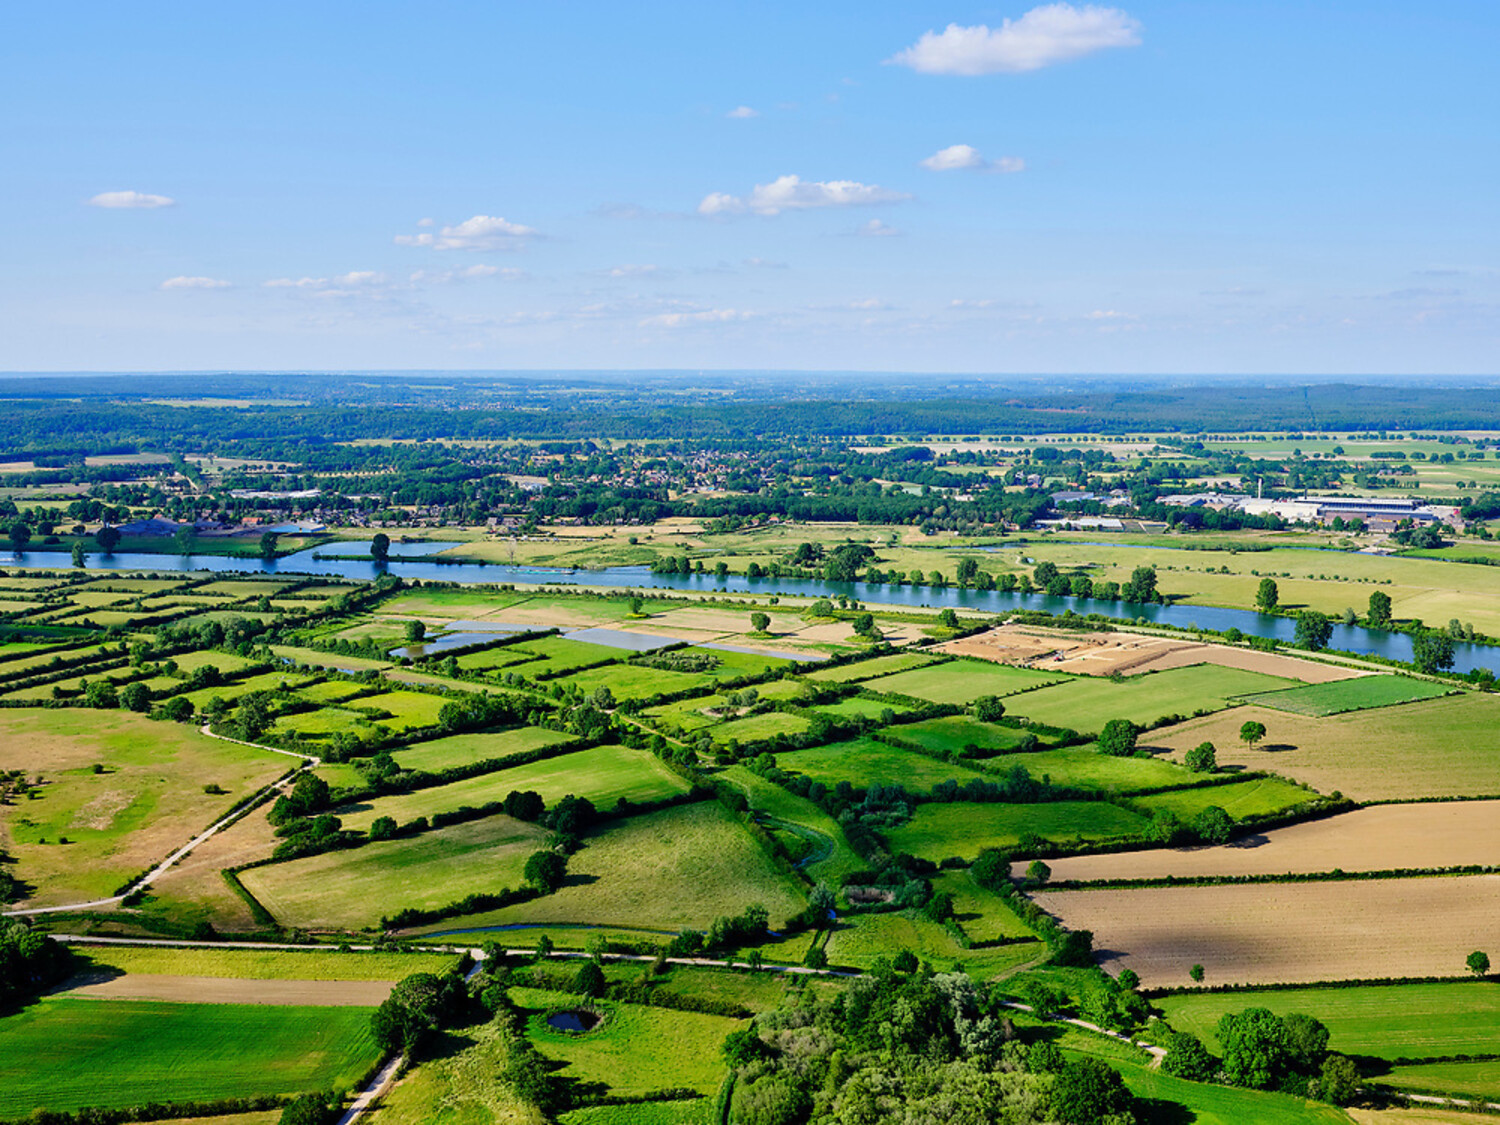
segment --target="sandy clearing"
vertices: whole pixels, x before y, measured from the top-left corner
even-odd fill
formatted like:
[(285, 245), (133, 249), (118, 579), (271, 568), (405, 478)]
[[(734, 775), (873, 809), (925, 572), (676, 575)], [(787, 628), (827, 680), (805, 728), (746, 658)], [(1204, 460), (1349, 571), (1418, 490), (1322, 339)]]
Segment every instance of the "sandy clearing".
[[(1224, 846), (1169, 849), (1061, 858), (1051, 862), (1052, 880), (1095, 881), (1326, 872), (1338, 869), (1348, 872), (1500, 864), (1500, 800), (1375, 806), (1257, 834)], [(1017, 863), (1013, 868), (1018, 875), (1026, 865)]]
[(1147, 987), (1189, 985), (1188, 969), (1196, 962), (1206, 967), (1206, 984), (1308, 983), (1334, 980), (1405, 976), (1463, 976), (1465, 956), (1476, 948), (1494, 948), (1500, 914), (1500, 875), (1291, 884), (1046, 892), (1032, 897), (1072, 929), (1092, 930), (1101, 965), (1113, 972), (1131, 967)]
[(208, 1004), (256, 1004), (286, 1006), (377, 1006), (386, 999), (394, 985), (394, 981), (324, 981), (262, 980), (147, 974), (126, 974), (101, 979), (97, 976), (73, 978), (60, 989), (60, 994), (83, 999), (146, 1000)]
[(1365, 675), (1362, 671), (1238, 647), (1204, 643), (1178, 638), (1125, 632), (1105, 633), (1081, 633), (1007, 625), (937, 647), (940, 651), (1000, 662), (1103, 677), (1116, 673), (1130, 675), (1207, 663), (1293, 679), (1306, 683), (1323, 683)]

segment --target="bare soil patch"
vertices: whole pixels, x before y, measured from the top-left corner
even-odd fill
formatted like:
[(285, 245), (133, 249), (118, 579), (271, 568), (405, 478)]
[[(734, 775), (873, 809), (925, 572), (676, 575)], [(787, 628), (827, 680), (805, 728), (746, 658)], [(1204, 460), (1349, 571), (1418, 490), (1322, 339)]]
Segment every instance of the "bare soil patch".
[(1324, 683), (1367, 674), (1357, 670), (1303, 660), (1290, 656), (1178, 638), (1129, 633), (1078, 633), (1025, 626), (1004, 625), (984, 633), (939, 645), (939, 651), (1028, 667), (1099, 676), (1138, 674), (1205, 663), (1294, 679), (1307, 683)]
[[(1328, 872), (1338, 870), (1353, 872), (1500, 864), (1500, 801), (1463, 802), (1372, 806), (1329, 818), (1271, 830), (1223, 846), (1169, 849), (1061, 858), (1050, 862), (1053, 881), (1093, 881)], [(1014, 865), (1018, 876), (1025, 864)]]
[(1273, 984), (1406, 976), (1454, 977), (1464, 975), (1464, 958), (1474, 949), (1493, 945), (1496, 918), (1500, 916), (1500, 875), (1291, 884), (1046, 892), (1033, 898), (1072, 929), (1093, 930), (1095, 951), (1107, 970), (1134, 969), (1147, 987), (1188, 986), (1190, 966), (1204, 965), (1207, 984)]
[(395, 981), (317, 981), (241, 979), (131, 973), (102, 979), (97, 976), (73, 978), (58, 991), (68, 996), (92, 999), (145, 1000), (206, 1004), (253, 1004), (295, 1006), (347, 1006), (376, 1007), (386, 999)]
[(245, 901), (229, 887), (221, 875), (223, 869), (268, 857), (278, 842), (262, 808), (256, 810), (206, 841), (162, 875), (152, 887), (152, 895), (174, 905), (188, 905), (199, 911), (221, 931), (246, 931), (259, 928)]

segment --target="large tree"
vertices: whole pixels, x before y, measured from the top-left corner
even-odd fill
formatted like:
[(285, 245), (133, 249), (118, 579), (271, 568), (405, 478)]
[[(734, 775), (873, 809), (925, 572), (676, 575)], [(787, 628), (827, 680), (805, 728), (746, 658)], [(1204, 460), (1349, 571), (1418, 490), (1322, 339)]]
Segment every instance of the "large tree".
[(1332, 635), (1332, 622), (1324, 613), (1305, 609), (1297, 614), (1294, 636), (1295, 643), (1314, 651), (1319, 651), (1326, 647)]
[(1369, 625), (1382, 628), (1389, 626), (1392, 622), (1392, 601), (1388, 594), (1378, 590), (1371, 593), (1368, 603), (1367, 620)]
[(1131, 721), (1123, 719), (1113, 719), (1106, 722), (1100, 733), (1097, 744), (1100, 752), (1112, 756), (1129, 756), (1135, 752), (1138, 734), (1138, 729)]
[(1413, 661), (1418, 670), (1428, 674), (1452, 668), (1455, 662), (1455, 653), (1452, 638), (1445, 633), (1436, 631), (1422, 631), (1412, 637)]
[(1279, 603), (1279, 589), (1275, 580), (1270, 578), (1262, 578), (1258, 587), (1255, 600), (1257, 607), (1264, 612), (1270, 612), (1276, 609)]

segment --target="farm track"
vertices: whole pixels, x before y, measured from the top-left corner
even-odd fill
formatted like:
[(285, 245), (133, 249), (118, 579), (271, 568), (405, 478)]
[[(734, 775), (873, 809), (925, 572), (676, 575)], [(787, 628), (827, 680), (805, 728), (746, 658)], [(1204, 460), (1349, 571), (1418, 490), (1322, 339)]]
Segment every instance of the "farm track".
[(95, 909), (118, 905), (132, 895), (148, 888), (176, 864), (209, 839), (241, 819), (278, 792), (287, 792), (297, 776), (322, 764), (321, 759), (314, 757), (216, 734), (205, 724), (199, 732), (211, 738), (295, 758), (303, 763), (296, 771), (263, 788), (247, 801), (191, 839), (119, 894), (86, 902), (44, 907), (25, 908), (0, 912), (0, 917), (28, 917)]

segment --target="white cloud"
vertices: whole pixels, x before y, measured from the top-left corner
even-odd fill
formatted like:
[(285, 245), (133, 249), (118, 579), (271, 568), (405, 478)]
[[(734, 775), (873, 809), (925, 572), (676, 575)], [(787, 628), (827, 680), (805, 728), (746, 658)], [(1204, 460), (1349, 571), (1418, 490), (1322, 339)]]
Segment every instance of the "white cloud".
[(789, 268), (788, 263), (783, 261), (766, 259), (758, 257), (750, 257), (743, 260), (743, 265), (750, 268), (781, 269)]
[(662, 267), (652, 264), (625, 264), (608, 269), (605, 274), (611, 278), (622, 279), (654, 276), (664, 273)]
[(1108, 310), (1094, 310), (1086, 314), (1086, 319), (1099, 321), (1102, 320), (1131, 320), (1136, 319), (1134, 315), (1110, 309)]
[(921, 166), (933, 171), (968, 170), (994, 172), (1006, 174), (1019, 172), (1025, 169), (1025, 160), (1015, 157), (1003, 157), (993, 160), (985, 159), (975, 147), (965, 144), (955, 144), (942, 149), (920, 162)]
[(353, 271), (331, 277), (278, 278), (265, 281), (264, 286), (270, 288), (285, 288), (314, 291), (331, 295), (345, 295), (360, 291), (369, 291), (385, 285), (389, 279), (384, 274), (374, 271)]
[(1022, 73), (1078, 58), (1100, 50), (1139, 45), (1141, 24), (1121, 9), (1086, 5), (1080, 8), (1065, 2), (1037, 6), (1015, 20), (1005, 19), (997, 29), (984, 25), (966, 27), (951, 23), (942, 33), (928, 31), (913, 45), (886, 61), (927, 74), (974, 76), (1001, 73)]
[(850, 301), (843, 308), (854, 311), (879, 311), (888, 310), (893, 307), (881, 299), (872, 297)]
[(117, 191), (97, 194), (87, 201), (88, 205), (109, 209), (153, 209), (174, 206), (177, 201), (167, 196), (131, 191)]
[(728, 308), (726, 309), (713, 309), (691, 312), (675, 312), (646, 317), (638, 322), (639, 327), (657, 327), (676, 328), (737, 321), (747, 319), (753, 315), (745, 311)]
[(158, 288), (165, 290), (182, 290), (187, 289), (208, 290), (230, 288), (232, 283), (226, 280), (200, 276), (178, 276), (164, 280)]
[(872, 219), (855, 229), (852, 233), (861, 237), (895, 237), (901, 235), (902, 231), (877, 219)]
[(430, 217), (425, 217), (417, 221), (416, 225), (421, 228), (429, 228), (435, 225), (435, 220)]
[(701, 215), (710, 216), (750, 212), (766, 216), (774, 216), (785, 210), (799, 210), (830, 207), (858, 206), (902, 201), (911, 198), (908, 194), (851, 180), (831, 181), (803, 181), (795, 173), (779, 177), (768, 184), (756, 184), (747, 199), (725, 193), (711, 193), (702, 200), (698, 209)]
[(394, 240), (397, 245), (432, 248), (440, 250), (495, 251), (516, 249), (528, 238), (538, 234), (534, 229), (499, 217), (476, 215), (458, 224), (442, 227), (436, 234), (398, 235)]
[(745, 105), (741, 105), (725, 114), (727, 117), (733, 119), (749, 119), (759, 117), (761, 113), (751, 107)]
[(445, 284), (499, 277), (504, 280), (520, 280), (529, 276), (524, 270), (513, 268), (501, 268), (489, 265), (477, 264), (471, 266), (443, 271), (416, 270), (410, 274), (409, 281), (413, 283)]

